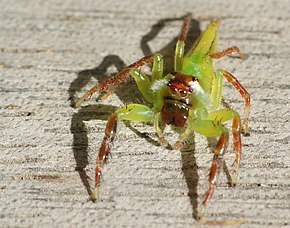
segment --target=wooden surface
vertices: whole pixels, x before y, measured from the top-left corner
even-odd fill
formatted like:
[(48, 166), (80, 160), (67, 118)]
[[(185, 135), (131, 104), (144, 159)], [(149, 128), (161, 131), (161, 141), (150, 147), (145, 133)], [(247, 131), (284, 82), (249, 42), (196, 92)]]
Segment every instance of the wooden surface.
[[(0, 6), (0, 227), (9, 227), (193, 227), (221, 226), (229, 224), (235, 227), (277, 227), (290, 226), (289, 97), (290, 66), (289, 25), (290, 6), (288, 0), (245, 1), (210, 1), (194, 0), (178, 2), (174, 0), (146, 1), (127, 0), (119, 1), (73, 1), (1, 0)], [(149, 53), (158, 51), (166, 55), (168, 70), (171, 64), (175, 41), (181, 25), (181, 18), (189, 11), (193, 16), (188, 45), (192, 43), (210, 20), (215, 17), (221, 19), (219, 49), (235, 45), (250, 57), (244, 61), (234, 58), (226, 57), (216, 62), (216, 67), (221, 67), (233, 73), (251, 94), (252, 101), (250, 123), (251, 136), (243, 138), (243, 155), (237, 187), (232, 188), (227, 185), (226, 175), (222, 173), (220, 181), (203, 219), (197, 223), (192, 216), (196, 213), (196, 204), (204, 193), (212, 155), (209, 148), (215, 143), (196, 134), (180, 152), (169, 147), (160, 147), (151, 125), (135, 123), (119, 125), (118, 136), (112, 152), (112, 158), (104, 170), (100, 203), (89, 202), (87, 190), (93, 176), (93, 167), (108, 115), (123, 102), (133, 102), (141, 98), (129, 81), (106, 100), (97, 102), (98, 95), (94, 96), (79, 109), (71, 107), (75, 100), (97, 82), (106, 79), (126, 65)], [(224, 94), (225, 102), (243, 115), (243, 101), (235, 90), (226, 82)], [(166, 138), (172, 144), (178, 135), (166, 127)], [(230, 148), (227, 157), (229, 168), (233, 161), (233, 154)]]

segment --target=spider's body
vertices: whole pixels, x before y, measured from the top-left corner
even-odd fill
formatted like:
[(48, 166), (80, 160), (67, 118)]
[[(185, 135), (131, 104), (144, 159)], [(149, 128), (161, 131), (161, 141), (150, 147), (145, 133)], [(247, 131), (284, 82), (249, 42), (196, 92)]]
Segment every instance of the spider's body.
[[(105, 136), (101, 146), (96, 164), (95, 181), (95, 187), (91, 194), (92, 201), (98, 199), (98, 190), (100, 183), (101, 167), (106, 162), (117, 128), (117, 121), (127, 120), (143, 122), (154, 122), (154, 128), (158, 135), (160, 143), (164, 143), (164, 137), (159, 125), (160, 122), (177, 127), (183, 127), (186, 129), (180, 135), (175, 145), (177, 148), (181, 147), (184, 140), (192, 131), (194, 131), (207, 137), (219, 137), (219, 140), (213, 152), (214, 154), (209, 177), (209, 187), (201, 206), (200, 217), (204, 209), (212, 194), (218, 179), (223, 160), (223, 157), (227, 149), (229, 138), (229, 133), (227, 128), (222, 124), (227, 121), (232, 120), (233, 147), (236, 155), (231, 184), (235, 185), (241, 154), (241, 123), (239, 114), (235, 111), (231, 109), (219, 109), (222, 96), (223, 76), (237, 89), (246, 102), (246, 113), (244, 130), (247, 135), (248, 131), (248, 123), (250, 98), (247, 92), (233, 75), (226, 71), (221, 69), (214, 71), (213, 64), (213, 59), (220, 58), (233, 52), (237, 52), (242, 56), (238, 48), (234, 46), (226, 49), (221, 52), (217, 52), (216, 48), (218, 36), (218, 21), (214, 20), (209, 24), (197, 42), (186, 55), (184, 52), (184, 43), (191, 18), (188, 16), (184, 20), (181, 32), (178, 39), (176, 46), (174, 66), (174, 72), (167, 75), (163, 76), (163, 58), (159, 53), (146, 56), (134, 63), (126, 67), (115, 76), (95, 86), (89, 91), (77, 102), (76, 106), (80, 106), (83, 101), (97, 91), (102, 91), (107, 90), (119, 84), (128, 77), (132, 76), (145, 99), (150, 105), (136, 104), (128, 104), (118, 109), (109, 117), (105, 132)], [(152, 70), (152, 77), (150, 78), (138, 68), (148, 63), (153, 63)]]
[(163, 99), (163, 105), (161, 111), (162, 120), (165, 124), (172, 125), (176, 127), (183, 127), (187, 119), (188, 119), (189, 111), (192, 107), (193, 98), (191, 94), (193, 90), (192, 86), (196, 79), (190, 75), (186, 75), (177, 72), (173, 72), (167, 86), (164, 90)]

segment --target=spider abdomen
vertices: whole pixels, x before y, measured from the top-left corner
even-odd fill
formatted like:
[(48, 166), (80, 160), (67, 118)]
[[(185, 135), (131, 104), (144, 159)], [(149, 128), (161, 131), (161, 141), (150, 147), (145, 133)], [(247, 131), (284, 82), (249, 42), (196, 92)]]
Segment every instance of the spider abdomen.
[(169, 99), (170, 98), (165, 98), (161, 112), (161, 116), (164, 123), (168, 125), (173, 125), (177, 127), (183, 127), (188, 117), (189, 109), (190, 108), (188, 105), (181, 102)]

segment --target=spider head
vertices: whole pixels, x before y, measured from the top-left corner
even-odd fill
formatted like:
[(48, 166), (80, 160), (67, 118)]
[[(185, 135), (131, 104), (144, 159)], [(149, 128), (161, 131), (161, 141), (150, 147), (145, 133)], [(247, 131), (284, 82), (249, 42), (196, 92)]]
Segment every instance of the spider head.
[(198, 79), (197, 79), (191, 75), (184, 74), (179, 72), (172, 72), (170, 75), (170, 80), (169, 80), (167, 85), (170, 89), (171, 95), (175, 97), (184, 98), (188, 97), (194, 90), (194, 87), (197, 82), (198, 85)]

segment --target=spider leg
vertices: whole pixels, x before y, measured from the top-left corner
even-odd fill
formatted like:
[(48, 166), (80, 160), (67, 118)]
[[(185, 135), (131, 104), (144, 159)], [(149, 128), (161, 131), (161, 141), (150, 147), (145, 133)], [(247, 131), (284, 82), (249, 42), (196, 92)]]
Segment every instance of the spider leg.
[(245, 114), (244, 125), (243, 134), (247, 136), (248, 134), (249, 136), (249, 124), (250, 106), (250, 95), (247, 91), (240, 83), (237, 78), (227, 71), (220, 69), (216, 72), (217, 75), (221, 75), (225, 77), (227, 80), (229, 82), (236, 88), (242, 97), (245, 101)]
[(114, 88), (113, 87), (118, 85), (127, 79), (130, 75), (131, 74), (129, 72), (131, 68), (136, 68), (140, 67), (144, 65), (152, 62), (154, 58), (155, 54), (151, 54), (151, 55), (146, 56), (137, 61), (126, 67), (118, 73), (113, 77), (102, 82), (93, 87), (85, 94), (78, 100), (75, 106), (78, 107), (88, 98), (97, 91), (104, 91), (110, 89)]
[(223, 75), (215, 73), (214, 73), (211, 84), (211, 98), (213, 109), (217, 109), (220, 105), (222, 97), (223, 81)]
[(118, 120), (129, 120), (141, 122), (146, 122), (153, 121), (154, 117), (154, 112), (148, 107), (144, 105), (136, 104), (128, 104), (118, 109), (110, 116), (106, 125), (105, 131), (105, 135), (102, 141), (101, 147), (100, 147), (96, 163), (95, 174), (95, 179), (94, 188), (90, 196), (92, 201), (98, 201), (101, 172), (102, 167), (106, 162), (112, 146), (115, 136), (117, 128), (117, 124)]
[(106, 127), (105, 131), (105, 135), (102, 141), (101, 147), (100, 147), (96, 163), (95, 172), (95, 180), (94, 189), (91, 193), (91, 197), (92, 201), (94, 201), (98, 200), (101, 175), (101, 168), (106, 162), (111, 149), (116, 132), (117, 128), (117, 115), (118, 114), (114, 113), (109, 117)]
[(153, 83), (157, 80), (158, 80), (162, 79), (163, 75), (163, 56), (161, 54), (157, 53), (154, 56), (153, 60), (152, 73), (152, 83)]
[(214, 154), (209, 176), (209, 186), (204, 199), (202, 203), (201, 208), (199, 212), (199, 216), (197, 217), (202, 217), (203, 214), (207, 204), (211, 197), (213, 193), (215, 187), (219, 178), (220, 172), (223, 162), (223, 156), (225, 153), (227, 148), (228, 142), (228, 138), (229, 136), (227, 131), (223, 131), (225, 132), (222, 132), (217, 145), (215, 149), (214, 150)]
[(233, 147), (235, 154), (235, 158), (233, 174), (232, 174), (230, 182), (231, 186), (236, 184), (238, 171), (241, 158), (242, 151), (241, 136), (241, 122), (239, 114), (235, 111), (230, 109), (222, 109), (220, 110), (214, 111), (208, 114), (208, 115), (207, 119), (215, 121), (219, 121), (222, 123), (232, 119), (232, 127), (233, 143)]
[(159, 112), (155, 114), (154, 121), (154, 129), (158, 135), (160, 145), (163, 145), (165, 141), (165, 139), (162, 131), (159, 126), (159, 120), (160, 114)]
[(199, 210), (198, 218), (199, 220), (202, 216), (205, 210), (206, 206), (210, 199), (214, 191), (216, 185), (218, 181), (221, 169), (223, 162), (223, 157), (227, 150), (229, 138), (229, 134), (227, 129), (219, 122), (217, 122), (210, 120), (198, 120), (200, 121), (196, 121), (193, 125), (194, 130), (198, 133), (202, 134), (208, 137), (214, 137), (219, 136), (219, 140), (213, 152), (214, 154), (208, 181), (209, 181), (209, 186), (207, 191), (206, 192), (204, 199), (201, 204), (201, 206)]
[(180, 33), (178, 39), (176, 46), (175, 53), (174, 67), (174, 71), (181, 71), (182, 69), (182, 64), (184, 53), (185, 42), (189, 28), (191, 20), (191, 15), (189, 15), (184, 18), (184, 19)]
[(151, 82), (150, 80), (145, 73), (144, 73), (139, 69), (135, 68), (131, 68), (133, 69), (130, 69), (130, 74), (134, 79), (138, 87), (138, 88), (142, 94), (146, 101), (150, 102), (151, 104), (153, 101), (153, 95), (150, 88), (151, 86)]
[(231, 47), (225, 49), (219, 52), (215, 52), (208, 55), (212, 58), (217, 59), (218, 59), (230, 54), (234, 52), (235, 52), (239, 54), (241, 59), (245, 60), (246, 58), (246, 56), (242, 53), (241, 53), (239, 48), (235, 46), (231, 46)]
[(183, 143), (186, 138), (193, 130), (191, 125), (189, 125), (185, 130), (184, 132), (179, 135), (178, 139), (175, 144), (175, 148), (178, 149), (180, 149), (182, 147)]

